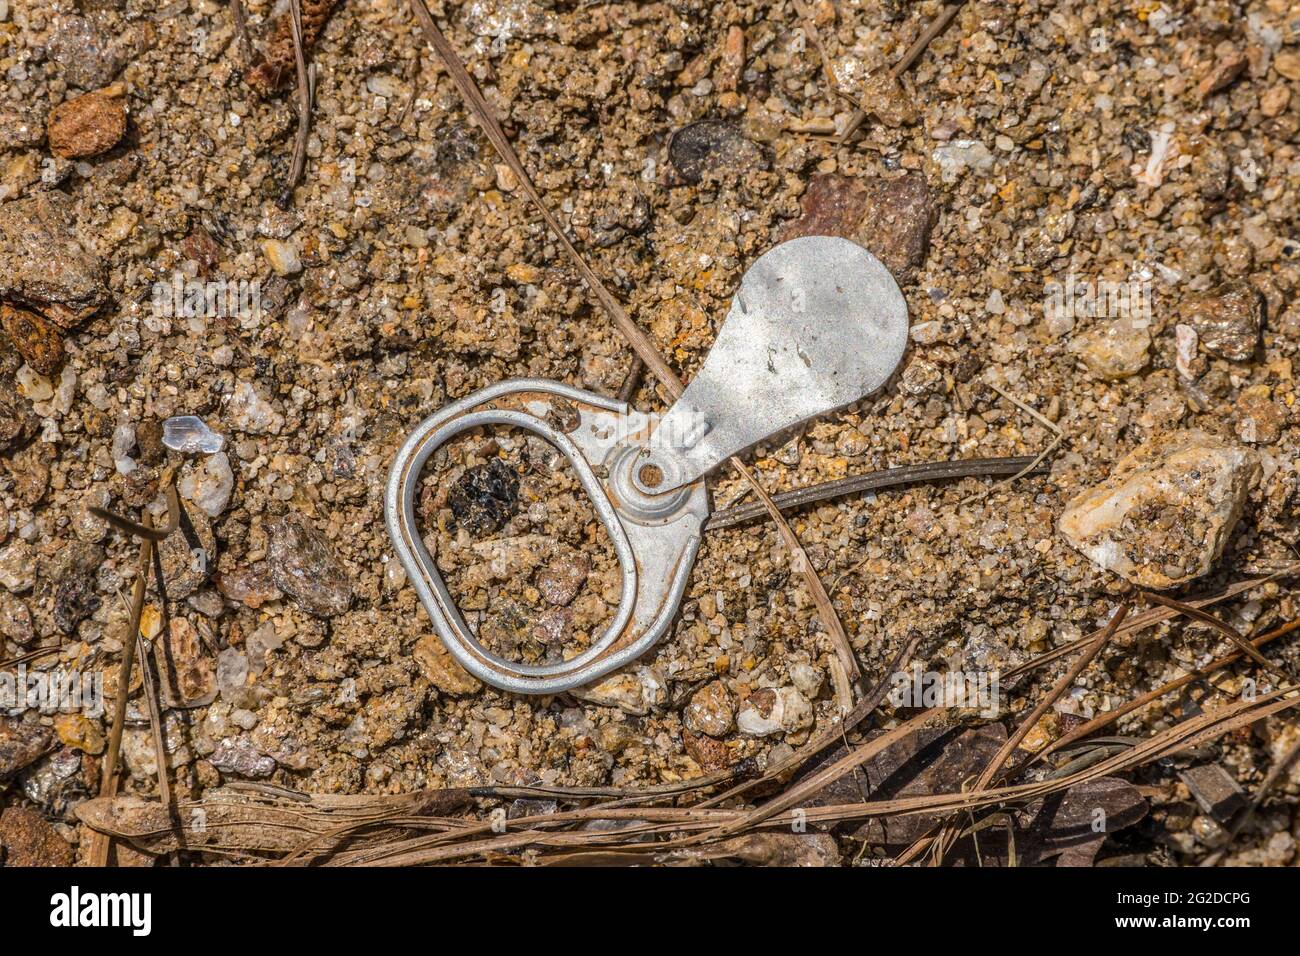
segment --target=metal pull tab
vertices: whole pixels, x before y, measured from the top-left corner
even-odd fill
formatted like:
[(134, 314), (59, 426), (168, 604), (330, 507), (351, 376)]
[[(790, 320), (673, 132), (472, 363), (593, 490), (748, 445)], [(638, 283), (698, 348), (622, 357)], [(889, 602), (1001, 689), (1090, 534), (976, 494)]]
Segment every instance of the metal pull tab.
[(645, 494), (662, 494), (696, 481), (728, 458), (798, 424), (861, 399), (885, 384), (903, 357), (908, 337), (907, 304), (893, 277), (879, 260), (856, 243), (837, 237), (815, 236), (793, 239), (775, 247), (756, 260), (743, 276), (728, 314), (700, 371), (659, 423), (632, 481)]

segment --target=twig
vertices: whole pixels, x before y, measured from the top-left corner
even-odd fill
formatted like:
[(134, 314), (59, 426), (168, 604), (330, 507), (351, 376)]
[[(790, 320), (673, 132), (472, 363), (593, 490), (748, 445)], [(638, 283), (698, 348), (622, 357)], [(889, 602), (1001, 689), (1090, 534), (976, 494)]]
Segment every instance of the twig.
[[(825, 482), (808, 487), (773, 495), (772, 500), (784, 512), (812, 503), (840, 496), (922, 482), (934, 482), (971, 477), (1011, 475), (1018, 477), (1026, 474), (1026, 465), (1033, 465), (1039, 471), (1045, 470), (1029, 456), (945, 461), (897, 467)], [(732, 526), (762, 515), (765, 509), (761, 503), (746, 503), (717, 511), (710, 515), (703, 527), (710, 531)]]
[[(964, 5), (965, 0), (959, 0), (945, 6), (891, 69), (890, 74), (895, 80), (908, 70), (930, 44), (949, 24)], [(837, 140), (837, 145), (842, 145), (849, 140), (865, 120), (868, 114), (860, 106), (852, 115), (844, 131)]]
[(156, 774), (160, 796), (164, 809), (170, 813), (173, 807), (173, 801), (168, 770), (168, 758), (158, 684), (149, 661), (148, 650), (143, 637), (137, 629), (137, 653), (141, 674), (143, 692), (150, 717), (157, 769)]
[(3, 661), (0, 661), (0, 669), (16, 666), (38, 658), (52, 654), (58, 653), (63, 649), (59, 646), (50, 646), (23, 653), (14, 658)]
[(104, 508), (92, 506), (88, 509), (91, 514), (131, 536), (160, 543), (179, 527), (180, 519), (180, 508), (176, 488), (171, 474), (163, 474), (162, 479), (165, 484), (165, 495), (168, 511), (168, 524), (163, 528), (154, 528), (151, 523), (137, 523)]
[[(148, 658), (148, 647), (142, 633), (137, 629), (137, 647), (136, 654), (140, 667), (143, 689), (151, 720), (160, 797), (164, 809), (170, 813), (173, 802), (167, 770), (165, 739), (163, 734), (161, 709), (157, 693), (157, 687)], [(125, 609), (131, 614), (132, 606), (120, 589), (118, 593)]]
[(292, 194), (304, 171), (307, 145), (311, 127), (312, 104), (314, 96), (313, 73), (308, 70), (305, 54), (301, 6), (301, 0), (290, 0), (291, 26), (297, 76), (298, 110), (298, 122), (289, 174), (279, 201), (280, 208), (288, 208), (292, 200)]
[[(132, 671), (138, 644), (136, 639), (139, 633), (145, 593), (154, 546), (151, 536), (145, 535), (141, 540), (136, 579), (133, 588), (129, 628), (123, 644), (114, 709), (114, 717), (103, 765), (100, 796), (115, 796), (119, 784), (118, 766)], [(100, 836), (94, 843), (91, 852), (91, 865), (101, 867), (106, 866), (111, 840)], [(143, 517), (142, 528), (151, 528), (151, 520), (147, 512)]]
[(634, 354), (628, 371), (617, 393), (618, 400), (626, 403), (630, 403), (640, 384), (645, 368), (645, 364), (638, 355)]
[(248, 30), (245, 12), (242, 0), (229, 0), (235, 24), (235, 28), (240, 40), (246, 68), (253, 65), (255, 58), (255, 54)]

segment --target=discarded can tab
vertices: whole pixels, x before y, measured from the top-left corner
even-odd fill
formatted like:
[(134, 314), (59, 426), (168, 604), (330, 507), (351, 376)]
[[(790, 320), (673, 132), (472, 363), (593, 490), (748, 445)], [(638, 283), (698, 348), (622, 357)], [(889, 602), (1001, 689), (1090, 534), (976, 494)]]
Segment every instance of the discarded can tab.
[[(517, 693), (552, 694), (586, 684), (633, 660), (655, 645), (670, 627), (686, 587), (710, 508), (703, 477), (730, 457), (814, 417), (855, 402), (884, 385), (903, 357), (908, 335), (907, 305), (891, 274), (875, 257), (853, 242), (835, 237), (802, 237), (778, 245), (756, 260), (743, 277), (726, 319), (705, 362), (678, 401), (661, 418), (643, 413), (619, 401), (542, 379), (511, 380), (490, 386), (447, 406), (424, 421), (405, 441), (392, 467), (385, 499), (387, 524), (398, 555), (446, 647), (470, 673), (499, 688)], [(559, 664), (531, 665), (507, 660), (486, 649), (468, 628), (416, 527), (415, 500), (420, 471), (436, 449), (457, 434), (485, 425), (516, 426), (546, 439), (568, 458), (613, 543), (622, 571), (621, 599), (610, 623), (586, 651)]]

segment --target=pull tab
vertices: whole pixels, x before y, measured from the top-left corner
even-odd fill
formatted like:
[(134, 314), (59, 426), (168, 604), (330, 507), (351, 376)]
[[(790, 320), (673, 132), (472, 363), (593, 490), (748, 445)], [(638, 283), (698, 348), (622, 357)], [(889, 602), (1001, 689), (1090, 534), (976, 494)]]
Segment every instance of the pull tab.
[(745, 273), (727, 316), (700, 371), (658, 425), (642, 463), (634, 470), (634, 482), (645, 493), (662, 494), (696, 480), (731, 456), (804, 421), (855, 402), (883, 385), (901, 361), (908, 341), (907, 305), (892, 275), (877, 258), (855, 243), (838, 237), (814, 236), (784, 241), (757, 259)]

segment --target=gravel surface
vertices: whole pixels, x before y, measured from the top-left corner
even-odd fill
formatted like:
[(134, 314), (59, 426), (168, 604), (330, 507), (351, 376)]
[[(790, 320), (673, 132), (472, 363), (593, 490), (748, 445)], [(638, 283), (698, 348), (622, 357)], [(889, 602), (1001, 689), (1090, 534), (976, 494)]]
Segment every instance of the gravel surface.
[[(0, 659), (58, 646), (31, 666), (104, 674), (106, 715), (0, 717), (0, 835), (15, 829), (13, 861), (44, 854), (54, 833), (84, 858), (88, 832), (73, 809), (97, 790), (138, 545), (87, 512), (92, 505), (166, 520), (160, 486), (175, 469), (187, 517), (162, 548), (171, 623), (151, 596), (142, 627), (171, 678), (163, 729), (175, 792), (186, 797), (239, 778), (328, 793), (389, 793), (478, 783), (647, 787), (750, 760), (760, 769), (835, 719), (835, 653), (770, 521), (709, 532), (671, 636), (635, 666), (575, 695), (525, 699), (482, 686), (446, 655), (391, 551), (381, 515), (386, 470), (408, 429), (447, 402), (510, 376), (539, 376), (614, 395), (632, 357), (471, 117), (401, 1), (313, 4), (315, 101), (304, 176), (281, 206), (298, 119), (292, 79), (248, 68), (228, 5), (211, 0), (0, 3)], [(882, 392), (751, 456), (769, 492), (931, 459), (1036, 454), (1062, 433), (1050, 474), (1003, 484), (972, 480), (850, 497), (798, 510), (791, 522), (832, 597), (870, 683), (915, 633), (927, 669), (1006, 670), (1108, 620), (1134, 566), (1154, 570), (1136, 582), (1192, 595), (1296, 558), (1297, 413), (1292, 365), (1300, 339), (1300, 17), (1291, 2), (971, 2), (898, 80), (887, 72), (941, 6), (892, 0), (569, 3), (477, 0), (433, 7), (541, 190), (585, 256), (687, 380), (703, 360), (746, 264), (784, 237), (826, 232), (860, 240), (895, 272), (909, 304), (912, 342), (900, 371)], [(585, 647), (619, 599), (618, 561), (566, 463), (538, 440), (507, 431), (461, 437), (432, 462), (419, 503), (426, 537), (486, 643), (523, 661), (553, 660)], [(1300, 737), (1286, 713), (1137, 774), (1153, 795), (1150, 815), (1101, 854), (1185, 866), (1226, 847), (1226, 862), (1285, 864), (1296, 859), (1298, 764), (1235, 838), (1195, 800), (1178, 771), (1215, 762), (1248, 794)], [(1205, 625), (1174, 621), (1117, 640), (1044, 721), (1042, 741), (1233, 648)], [(1199, 493), (1192, 453), (1139, 471), (1169, 485), (1138, 489), (1110, 560), (1056, 530), (1060, 516), (1136, 452), (1142, 462), (1192, 440), (1234, 461), (1232, 500)], [(1214, 686), (1198, 682), (1121, 722), (1111, 733), (1143, 735), (1277, 678), (1240, 664)], [(1289, 580), (1279, 578), (1215, 610), (1250, 635), (1300, 614)], [(143, 697), (134, 694), (123, 742), (127, 793), (156, 794), (156, 754)], [(256, 309), (167, 308), (191, 281), (256, 292)], [(225, 441), (214, 455), (169, 450), (162, 420), (193, 414)], [(273, 21), (288, 5), (245, 2), (255, 48), (277, 50)], [(725, 468), (709, 483), (718, 508), (741, 499), (745, 483)], [(1300, 674), (1300, 652), (1285, 638), (1267, 651), (1282, 668)], [(849, 144), (833, 142), (860, 101), (869, 115)], [(665, 396), (642, 384), (635, 405), (662, 411)]]

